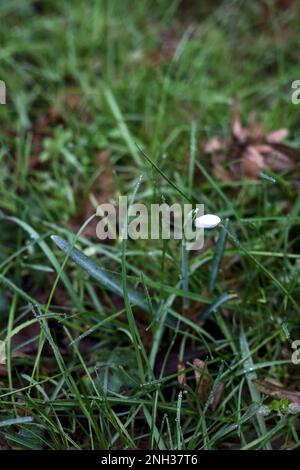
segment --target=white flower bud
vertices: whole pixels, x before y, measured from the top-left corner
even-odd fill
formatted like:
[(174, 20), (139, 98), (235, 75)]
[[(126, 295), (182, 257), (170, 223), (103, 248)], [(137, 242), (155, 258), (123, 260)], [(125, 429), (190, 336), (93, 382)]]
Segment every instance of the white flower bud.
[(213, 228), (217, 226), (221, 221), (220, 217), (216, 216), (218, 215), (210, 214), (206, 214), (204, 215), (199, 217), (195, 219), (195, 224), (197, 228)]

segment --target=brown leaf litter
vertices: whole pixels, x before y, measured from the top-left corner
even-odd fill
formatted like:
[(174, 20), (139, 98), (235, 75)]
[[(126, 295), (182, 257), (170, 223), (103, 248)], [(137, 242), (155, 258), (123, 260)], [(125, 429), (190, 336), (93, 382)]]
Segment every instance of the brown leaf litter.
[(277, 399), (282, 399), (286, 398), (292, 403), (300, 407), (300, 391), (292, 391), (285, 388), (280, 384), (275, 383), (270, 380), (252, 380), (258, 390), (270, 397)]
[(204, 144), (204, 153), (212, 156), (212, 162), (216, 176), (223, 181), (231, 181), (238, 180), (242, 177), (247, 177), (253, 179), (258, 179), (262, 171), (270, 170), (276, 172), (289, 172), (295, 167), (295, 158), (299, 159), (300, 151), (289, 146), (283, 143), (284, 139), (288, 136), (288, 129), (281, 128), (269, 133), (265, 132), (263, 123), (258, 120), (255, 113), (250, 114), (247, 127), (243, 125), (241, 120), (239, 102), (235, 97), (233, 101), (232, 112), (231, 137), (227, 139), (215, 136)]
[[(194, 374), (196, 385), (195, 392), (198, 397), (201, 404), (204, 405), (206, 404), (211, 394), (213, 386), (212, 378), (204, 361), (196, 357), (193, 361), (194, 370)], [(186, 373), (186, 367), (183, 363), (179, 363), (177, 367), (178, 373), (177, 378), (179, 385), (185, 392), (188, 402), (193, 406), (192, 396), (189, 391), (188, 383)], [(220, 382), (217, 386), (210, 403), (209, 408), (212, 412), (215, 411), (220, 401), (224, 386), (223, 383)]]

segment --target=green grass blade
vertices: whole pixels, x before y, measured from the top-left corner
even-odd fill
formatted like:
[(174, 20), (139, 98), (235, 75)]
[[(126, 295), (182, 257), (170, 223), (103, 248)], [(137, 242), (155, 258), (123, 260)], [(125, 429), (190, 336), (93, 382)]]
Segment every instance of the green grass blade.
[[(252, 382), (252, 380), (257, 378), (256, 372), (253, 370), (254, 364), (252, 359), (250, 350), (243, 326), (241, 326), (240, 337), (240, 347), (242, 356), (244, 360), (243, 367), (244, 365), (244, 371), (246, 378), (250, 394), (252, 399), (254, 403), (258, 404), (261, 402), (261, 398), (260, 393)], [(261, 433), (261, 437), (265, 435), (267, 431), (265, 423), (264, 417), (257, 413), (256, 416), (257, 422)], [(265, 446), (265, 450), (270, 450), (272, 449), (270, 444), (266, 442)]]
[(142, 161), (138, 152), (133, 138), (127, 126), (118, 104), (110, 88), (106, 86), (104, 88), (104, 95), (106, 100), (117, 123), (121, 134), (129, 150), (137, 165), (140, 166), (142, 165)]
[[(123, 291), (122, 282), (117, 277), (107, 273), (107, 272), (83, 253), (77, 249), (71, 246), (69, 242), (58, 236), (54, 235), (51, 237), (54, 242), (65, 254), (69, 254), (70, 258), (79, 266), (96, 280), (105, 288), (118, 295), (123, 298)], [(146, 301), (143, 295), (139, 293), (132, 288), (128, 287), (128, 296), (131, 303), (138, 306), (148, 313), (149, 309)]]

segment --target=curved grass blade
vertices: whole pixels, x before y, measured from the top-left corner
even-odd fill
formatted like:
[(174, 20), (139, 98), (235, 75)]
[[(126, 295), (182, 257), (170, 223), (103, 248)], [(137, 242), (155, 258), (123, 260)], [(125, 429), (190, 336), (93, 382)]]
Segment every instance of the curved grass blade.
[(131, 134), (118, 104), (114, 95), (109, 87), (105, 86), (104, 89), (104, 95), (107, 102), (110, 108), (114, 118), (119, 128), (121, 134), (125, 143), (126, 143), (129, 150), (135, 162), (139, 167), (143, 164), (140, 156), (136, 148), (133, 138)]
[[(99, 281), (102, 286), (115, 293), (123, 298), (124, 294), (121, 279), (120, 280), (115, 276), (109, 274), (82, 252), (71, 246), (69, 242), (59, 236), (53, 235), (51, 237), (55, 244), (78, 265), (95, 279)], [(149, 314), (149, 308), (145, 300), (144, 296), (132, 288), (128, 287), (128, 297), (131, 303), (136, 305)]]
[(198, 320), (203, 321), (205, 321), (209, 315), (211, 313), (217, 310), (218, 306), (219, 307), (227, 301), (231, 299), (236, 297), (236, 295), (234, 294), (229, 294), (225, 292), (215, 301), (210, 305), (203, 310), (198, 317)]
[(185, 199), (189, 202), (191, 203), (192, 202), (191, 198), (187, 195), (177, 186), (173, 182), (156, 164), (156, 163), (152, 161), (150, 157), (136, 144), (139, 150), (146, 159), (156, 170), (169, 184), (171, 186)]
[[(241, 324), (240, 337), (240, 344), (241, 354), (244, 361), (243, 366), (244, 371), (249, 390), (253, 403), (259, 404), (261, 401), (261, 397), (259, 392), (253, 383), (253, 380), (257, 379), (256, 371), (255, 373), (254, 368), (254, 363), (252, 358), (251, 353), (245, 333), (243, 326)], [(262, 416), (257, 413), (256, 417), (260, 433), (259, 437), (266, 435), (267, 430), (265, 421), (263, 416)], [(265, 445), (265, 450), (273, 450), (269, 442), (268, 441)]]
[(7, 419), (0, 421), (0, 427), (4, 427), (13, 425), (17, 425), (22, 424), (34, 422), (32, 417), (19, 417), (17, 418)]

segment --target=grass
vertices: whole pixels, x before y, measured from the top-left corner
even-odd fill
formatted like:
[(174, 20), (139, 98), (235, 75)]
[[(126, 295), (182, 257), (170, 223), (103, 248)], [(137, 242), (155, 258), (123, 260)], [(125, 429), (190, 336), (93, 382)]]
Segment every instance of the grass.
[[(8, 104), (0, 107), (1, 124), (0, 171), (0, 339), (6, 341), (7, 363), (0, 368), (0, 446), (21, 449), (246, 449), (286, 449), (299, 447), (299, 415), (259, 415), (259, 406), (270, 401), (251, 381), (256, 378), (277, 380), (290, 389), (297, 389), (298, 366), (291, 365), (291, 341), (299, 338), (299, 239), (300, 201), (297, 178), (298, 162), (291, 173), (268, 173), (257, 181), (242, 178), (234, 182), (217, 179), (208, 157), (202, 153), (203, 142), (217, 134), (226, 137), (230, 132), (232, 95), (239, 95), (244, 119), (254, 109), (270, 131), (284, 126), (290, 130), (289, 141), (296, 149), (300, 143), (298, 107), (291, 104), (291, 82), (298, 78), (299, 9), (276, 10), (265, 18), (261, 2), (191, 2), (142, 0), (138, 2), (108, 0), (45, 2), (11, 0), (0, 4), (1, 30), (0, 78), (7, 83)], [(82, 210), (82, 200), (88, 208), (121, 195), (146, 203), (204, 203), (206, 212), (217, 213), (223, 220), (222, 226), (206, 233), (204, 250), (189, 252), (177, 240), (119, 240), (108, 244), (83, 234), (93, 210)], [(202, 404), (195, 381), (193, 358), (204, 360), (212, 383), (210, 399)], [(177, 364), (185, 363), (187, 382), (185, 391), (179, 385)], [(220, 382), (225, 387), (214, 412), (209, 405)], [(102, 159), (104, 150), (109, 150), (110, 176)]]

